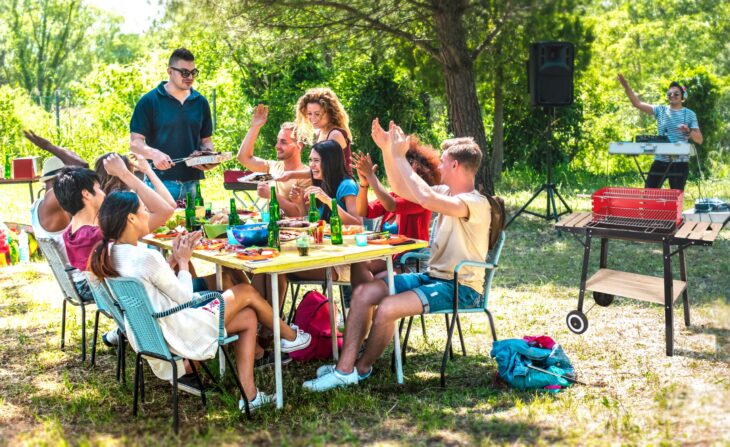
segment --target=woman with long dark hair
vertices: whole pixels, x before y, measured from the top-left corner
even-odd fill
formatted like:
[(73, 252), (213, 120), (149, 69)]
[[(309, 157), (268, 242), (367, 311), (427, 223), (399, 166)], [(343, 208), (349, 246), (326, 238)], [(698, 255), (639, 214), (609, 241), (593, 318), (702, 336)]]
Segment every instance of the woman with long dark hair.
[[(292, 188), (292, 200), (303, 200), (308, 209), (310, 193), (314, 193), (316, 198), (321, 219), (329, 221), (332, 213), (332, 197), (336, 198), (339, 216), (343, 225), (362, 225), (362, 218), (357, 214), (356, 201), (358, 190), (357, 183), (344, 171), (342, 149), (336, 141), (328, 140), (313, 145), (310, 154), (310, 166), (312, 178), (312, 186), (303, 191), (299, 188)], [(300, 279), (324, 279), (325, 273), (323, 269), (312, 270), (294, 273), (293, 276)], [(349, 281), (350, 273), (350, 266), (334, 266), (333, 280)]]
[(362, 218), (357, 214), (356, 199), (358, 192), (358, 187), (352, 176), (344, 170), (343, 152), (339, 144), (333, 140), (327, 140), (314, 145), (311, 150), (309, 163), (312, 179), (312, 186), (304, 190), (292, 188), (291, 200), (303, 200), (307, 210), (309, 206), (310, 194), (314, 192), (321, 219), (329, 221), (332, 211), (332, 198), (336, 198), (338, 207), (338, 214), (345, 225), (362, 225)]
[[(196, 297), (188, 267), (193, 250), (199, 239), (199, 234), (193, 233), (177, 237), (173, 243), (172, 258), (180, 268), (177, 276), (159, 252), (145, 248), (137, 243), (139, 239), (149, 233), (149, 213), (134, 192), (116, 191), (106, 197), (99, 211), (99, 224), (104, 236), (103, 241), (95, 248), (90, 261), (90, 269), (99, 280), (108, 277), (131, 277), (139, 279), (143, 283), (154, 311), (159, 312), (187, 302)], [(258, 322), (270, 329), (274, 324), (272, 308), (250, 284), (240, 284), (221, 293), (225, 303), (224, 327), (229, 334), (239, 334), (239, 339), (235, 344), (237, 366), (239, 377), (250, 403), (250, 408), (256, 408), (272, 401), (273, 397), (257, 390), (253, 377), (253, 366)], [(187, 359), (202, 360), (213, 358), (217, 349), (218, 325), (220, 308), (217, 298), (201, 307), (186, 309), (158, 320), (164, 336), (172, 352)], [(310, 335), (279, 321), (282, 339), (281, 348), (284, 353), (306, 348), (311, 340)], [(148, 359), (157, 376), (169, 380), (171, 375), (171, 368), (168, 363)], [(133, 335), (129, 327), (130, 344), (136, 349)]]

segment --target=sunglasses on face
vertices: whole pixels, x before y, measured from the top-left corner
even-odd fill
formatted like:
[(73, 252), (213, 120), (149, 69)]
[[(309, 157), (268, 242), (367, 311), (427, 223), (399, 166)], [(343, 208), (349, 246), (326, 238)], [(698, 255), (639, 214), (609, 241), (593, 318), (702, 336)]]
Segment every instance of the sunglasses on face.
[(667, 93), (667, 97), (680, 97), (682, 93), (674, 91), (676, 92), (669, 92)]
[(168, 67), (171, 69), (180, 73), (183, 78), (187, 78), (191, 76), (196, 77), (199, 73), (199, 71), (196, 67), (192, 70), (182, 69), (175, 67)]

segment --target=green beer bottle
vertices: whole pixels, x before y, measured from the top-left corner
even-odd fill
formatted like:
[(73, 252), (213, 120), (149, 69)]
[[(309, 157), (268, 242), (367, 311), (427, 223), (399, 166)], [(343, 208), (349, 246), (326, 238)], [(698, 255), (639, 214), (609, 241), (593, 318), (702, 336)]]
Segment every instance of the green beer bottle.
[(333, 245), (339, 245), (343, 244), (342, 229), (342, 225), (341, 220), (338, 214), (338, 207), (336, 199), (332, 199), (332, 210), (330, 219), (330, 223), (331, 241)]
[(280, 242), (278, 221), (280, 220), (280, 210), (276, 194), (276, 190), (275, 186), (271, 186), (271, 195), (269, 205), (269, 210), (268, 239), (268, 246), (280, 250)]
[(195, 209), (194, 203), (192, 197), (192, 195), (189, 191), (186, 195), (185, 221), (185, 228), (190, 232), (195, 231), (196, 224)]
[(204, 206), (204, 203), (200, 188), (200, 184), (199, 181), (196, 185), (196, 195), (194, 201), (195, 206)]
[(319, 212), (316, 205), (316, 198), (314, 193), (310, 193), (310, 202), (308, 216), (308, 221), (311, 223), (315, 223), (319, 221), (320, 217)]
[(274, 184), (270, 189), (270, 196), (271, 194), (269, 205), (269, 210), (270, 220), (274, 220), (277, 221), (281, 219), (280, 208), (276, 194), (276, 187)]
[(239, 216), (237, 212), (235, 200), (234, 198), (231, 198), (230, 201), (229, 223), (229, 226), (239, 225), (240, 224), (240, 220)]

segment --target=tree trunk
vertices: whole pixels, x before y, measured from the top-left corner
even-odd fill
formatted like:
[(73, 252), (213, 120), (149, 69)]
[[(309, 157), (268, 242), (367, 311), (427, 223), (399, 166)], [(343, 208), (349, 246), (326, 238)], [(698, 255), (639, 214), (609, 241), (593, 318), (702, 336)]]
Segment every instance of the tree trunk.
[(491, 171), (494, 181), (499, 181), (503, 167), (504, 153), (504, 92), (503, 88), (504, 76), (503, 68), (502, 64), (498, 62), (495, 67), (494, 90), (494, 106), (492, 144), (491, 165)]
[(468, 2), (463, 0), (457, 1), (451, 0), (442, 2), (441, 6), (434, 14), (434, 24), (440, 46), (440, 60), (444, 73), (445, 86), (449, 119), (455, 136), (459, 137), (472, 136), (484, 154), (481, 166), (477, 174), (477, 188), (489, 194), (494, 194), (494, 189), (490, 172), (489, 154), (487, 141), (475, 84), (472, 57), (468, 49), (466, 41), (466, 31), (463, 26), (462, 19)]

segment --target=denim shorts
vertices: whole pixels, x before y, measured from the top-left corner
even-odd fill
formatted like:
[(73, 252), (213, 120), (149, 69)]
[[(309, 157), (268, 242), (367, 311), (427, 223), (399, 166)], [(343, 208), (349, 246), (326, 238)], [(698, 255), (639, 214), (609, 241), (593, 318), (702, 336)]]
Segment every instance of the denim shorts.
[[(424, 314), (448, 310), (453, 310), (453, 299), (454, 291), (453, 280), (447, 280), (431, 277), (425, 273), (409, 273), (407, 274), (399, 274), (394, 277), (394, 282), (396, 293), (401, 293), (407, 291), (412, 291), (416, 293), (422, 302)], [(459, 309), (477, 308), (481, 307), (483, 296), (482, 294), (467, 286), (459, 284)]]
[(74, 286), (78, 294), (83, 302), (93, 302), (94, 299), (87, 280), (83, 279), (82, 281), (74, 282)]
[[(186, 199), (186, 194), (190, 192), (193, 199), (196, 197), (196, 187), (198, 180), (185, 181), (169, 180), (162, 180), (163, 185), (165, 186), (172, 196), (173, 200), (177, 201)], [(145, 183), (151, 188), (153, 187), (149, 179), (145, 179)]]

